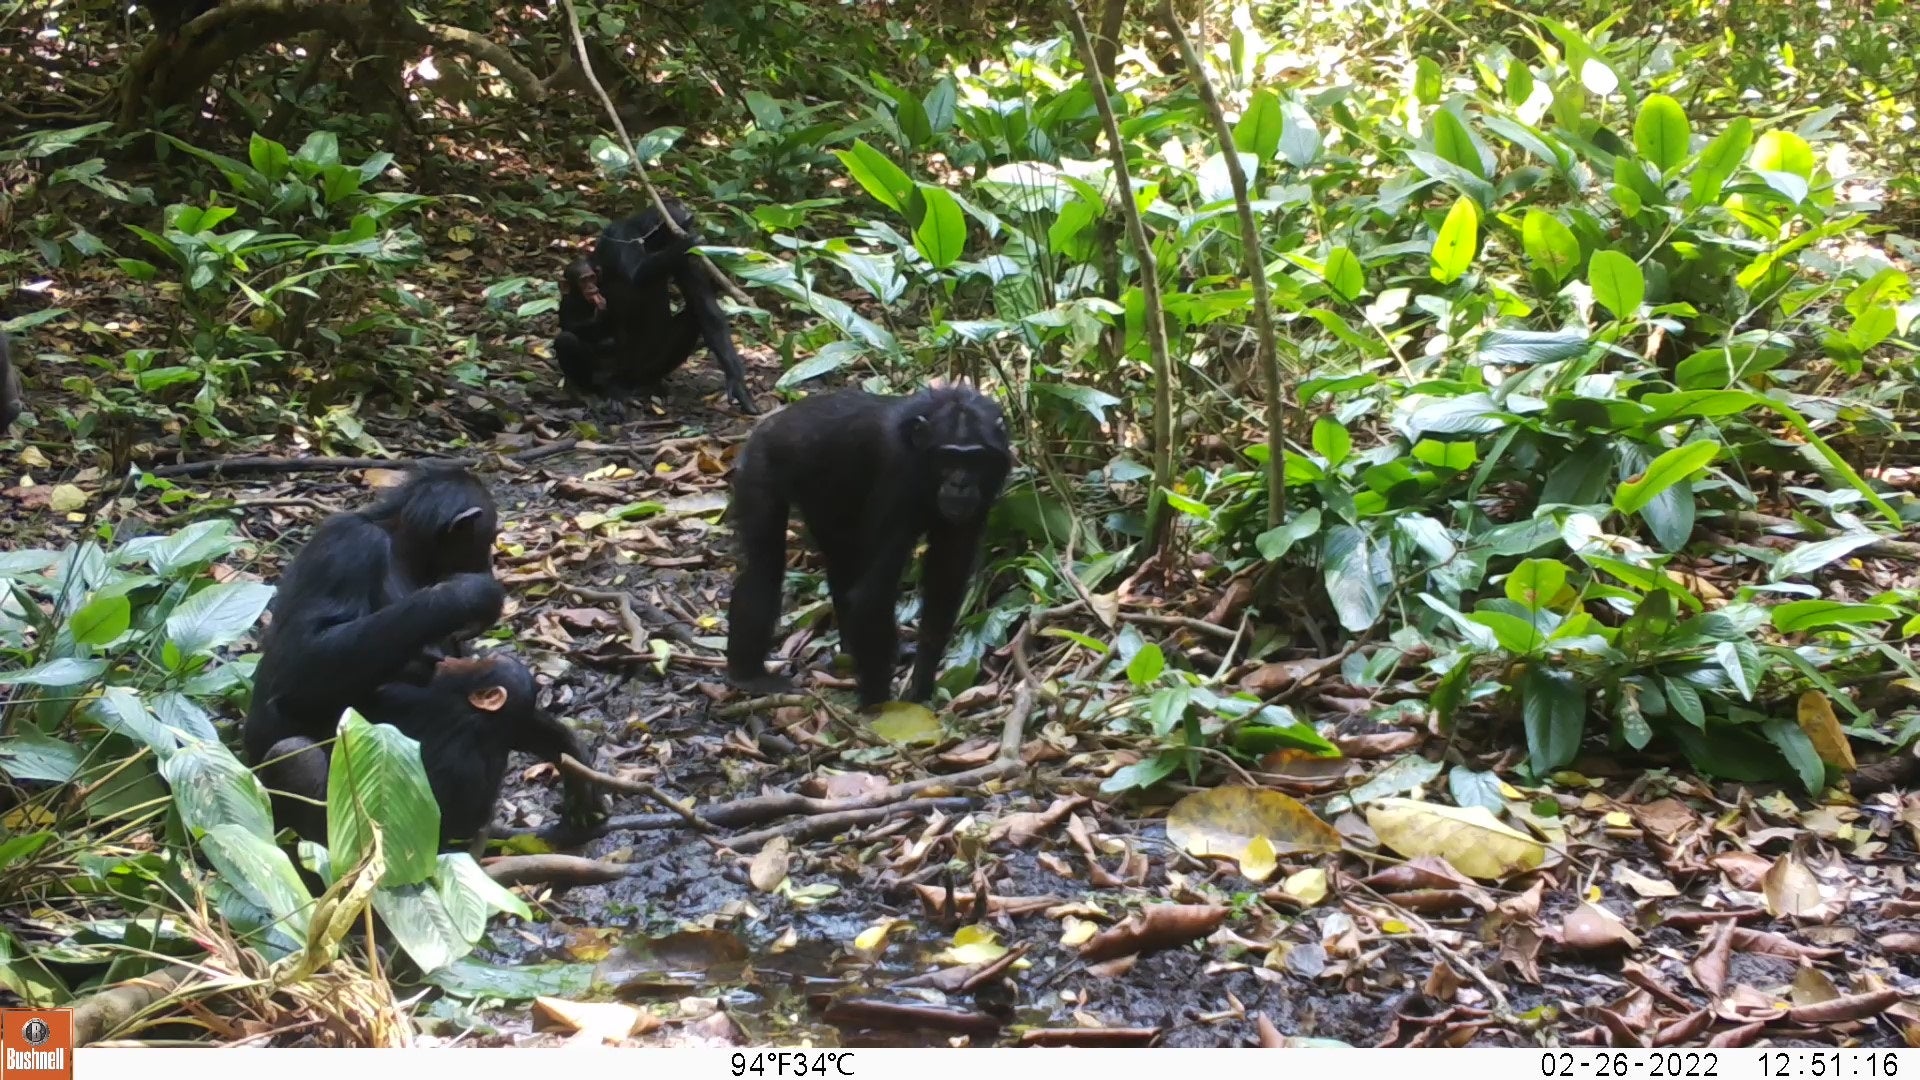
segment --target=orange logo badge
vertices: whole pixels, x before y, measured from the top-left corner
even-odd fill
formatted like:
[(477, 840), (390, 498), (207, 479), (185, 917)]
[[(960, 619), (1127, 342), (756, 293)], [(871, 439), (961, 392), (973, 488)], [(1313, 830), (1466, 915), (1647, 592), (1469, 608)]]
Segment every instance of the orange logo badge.
[(0, 1076), (7, 1080), (71, 1080), (73, 1073), (73, 1038), (72, 1011), (68, 1009), (0, 1009), (0, 1044), (5, 1045), (0, 1057)]

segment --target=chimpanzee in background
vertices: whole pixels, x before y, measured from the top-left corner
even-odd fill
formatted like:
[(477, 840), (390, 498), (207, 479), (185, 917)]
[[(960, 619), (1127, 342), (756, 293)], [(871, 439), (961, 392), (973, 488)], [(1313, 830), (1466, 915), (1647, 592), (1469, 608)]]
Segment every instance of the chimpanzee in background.
[[(532, 707), (531, 683), (492, 659), (487, 674), (509, 690), (502, 708), (486, 709), (475, 703), (475, 672), (442, 661), (462, 656), (461, 641), (489, 628), (502, 612), (505, 592), (492, 575), (491, 551), (499, 527), (495, 504), (479, 480), (463, 469), (429, 466), (364, 509), (334, 515), (325, 521), (281, 576), (262, 646), (250, 711), (243, 727), (243, 751), (269, 788), (293, 797), (274, 797), (276, 820), (310, 839), (324, 839), (327, 753), (319, 744), (333, 738), (342, 712), (352, 706), (373, 723), (392, 723), (421, 741), (425, 770), (453, 789), (475, 789), (491, 808), (499, 790), (499, 774), (485, 771), (501, 744), (587, 759), (572, 731)], [(565, 801), (569, 818), (578, 823), (598, 811), (589, 791), (569, 777)], [(423, 737), (428, 727), (444, 732), (431, 739)]]
[(20, 382), (11, 362), (9, 341), (4, 331), (0, 331), (0, 436), (4, 436), (20, 412), (22, 393)]
[[(734, 347), (727, 318), (705, 268), (689, 254), (699, 241), (691, 211), (676, 201), (665, 203), (686, 235), (675, 235), (655, 208), (608, 225), (599, 236), (591, 256), (570, 262), (563, 275), (554, 354), (568, 385), (578, 392), (626, 394), (661, 380), (681, 366), (703, 341), (722, 368), (730, 400), (746, 414), (758, 413), (746, 383), (744, 362)], [(677, 286), (682, 298), (681, 311), (673, 313), (670, 286)]]
[(862, 707), (889, 701), (898, 646), (895, 609), (904, 567), (922, 535), (928, 542), (921, 568), (921, 626), (906, 701), (928, 700), (978, 555), (985, 522), (1013, 464), (1003, 415), (997, 403), (969, 387), (937, 386), (908, 397), (876, 396), (856, 389), (803, 399), (758, 424), (736, 463), (730, 513), (743, 556), (730, 601), (727, 676), (737, 687), (759, 693), (777, 692), (790, 684), (764, 669), (781, 606), (789, 510), (795, 505), (825, 562), (829, 589), (843, 645), (855, 660)]

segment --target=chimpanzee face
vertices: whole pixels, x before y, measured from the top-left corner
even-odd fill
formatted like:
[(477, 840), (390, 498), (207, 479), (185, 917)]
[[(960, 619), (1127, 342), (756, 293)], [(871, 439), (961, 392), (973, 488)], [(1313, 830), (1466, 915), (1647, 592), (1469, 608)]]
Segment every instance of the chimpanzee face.
[(591, 303), (598, 310), (604, 310), (606, 303), (604, 295), (599, 288), (596, 271), (591, 261), (584, 258), (573, 260), (567, 267), (564, 276), (564, 287), (576, 293)]
[(1005, 421), (997, 404), (981, 396), (943, 400), (915, 426), (915, 442), (927, 456), (935, 486), (934, 507), (941, 520), (954, 525), (977, 523), (998, 496), (1011, 464)]

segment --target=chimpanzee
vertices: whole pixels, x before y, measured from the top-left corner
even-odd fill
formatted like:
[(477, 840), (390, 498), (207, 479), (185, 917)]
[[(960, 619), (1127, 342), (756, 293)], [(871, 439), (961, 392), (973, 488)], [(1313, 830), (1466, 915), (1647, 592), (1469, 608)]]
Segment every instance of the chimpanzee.
[[(263, 640), (250, 711), (243, 728), (243, 751), (271, 789), (325, 803), (326, 752), (315, 744), (333, 738), (341, 712), (352, 706), (373, 723), (393, 723), (421, 741), (427, 772), (468, 769), (460, 783), (480, 788), (490, 781), (479, 769), (499, 737), (541, 751), (552, 746), (587, 761), (572, 733), (554, 721), (535, 738), (518, 728), (540, 726), (537, 710), (517, 705), (503, 717), (460, 707), (474, 687), (471, 671), (441, 664), (462, 654), (461, 641), (489, 627), (501, 614), (505, 592), (492, 575), (491, 551), (498, 528), (497, 510), (481, 481), (463, 469), (429, 465), (364, 509), (336, 514), (324, 522), (282, 575)], [(275, 817), (309, 838), (324, 834), (324, 809), (276, 796)], [(569, 819), (580, 824), (599, 811), (590, 791), (569, 777), (565, 803)], [(469, 746), (455, 734), (421, 739), (423, 714), (468, 734), (487, 732), (486, 746)], [(434, 708), (415, 712), (429, 698)], [(490, 801), (498, 782), (485, 789)]]
[(0, 437), (5, 434), (19, 414), (22, 395), (21, 385), (11, 362), (9, 341), (4, 331), (0, 331)]
[[(581, 393), (625, 392), (660, 381), (683, 364), (702, 341), (722, 368), (730, 399), (746, 414), (758, 413), (746, 383), (744, 363), (733, 344), (727, 318), (704, 267), (689, 255), (698, 240), (691, 211), (677, 201), (665, 203), (687, 236), (675, 235), (655, 208), (607, 225), (598, 239), (590, 258), (575, 259), (564, 271), (554, 354), (568, 385)], [(674, 314), (670, 289), (677, 284), (683, 307)]]
[[(521, 662), (498, 652), (475, 657), (456, 656), (439, 658), (428, 681), (394, 680), (375, 689), (362, 709), (371, 721), (387, 723), (418, 742), (424, 770), (441, 814), (441, 844), (447, 848), (469, 842), (477, 856), (484, 848), (512, 750), (557, 762), (563, 753), (585, 762), (585, 753), (573, 732), (538, 706), (534, 677)], [(323, 748), (304, 736), (289, 736), (267, 750), (276, 781), (269, 786), (311, 799), (312, 803), (282, 800), (292, 811), (283, 821), (304, 837), (324, 842), (329, 757)]]
[(863, 708), (889, 700), (897, 645), (894, 607), (906, 562), (923, 535), (929, 545), (921, 567), (921, 629), (906, 701), (928, 700), (976, 561), (987, 516), (1013, 464), (1004, 419), (998, 404), (967, 386), (936, 386), (909, 397), (890, 397), (849, 390), (796, 402), (757, 425), (736, 463), (730, 512), (743, 551), (729, 612), (728, 677), (736, 686), (754, 692), (777, 692), (789, 684), (764, 669), (781, 605), (789, 509), (794, 505), (825, 560), (829, 589), (843, 644), (854, 658)]

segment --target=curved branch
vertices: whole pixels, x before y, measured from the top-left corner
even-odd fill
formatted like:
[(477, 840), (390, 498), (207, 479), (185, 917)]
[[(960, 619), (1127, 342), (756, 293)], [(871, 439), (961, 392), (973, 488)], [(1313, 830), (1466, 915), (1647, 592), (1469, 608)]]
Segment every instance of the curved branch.
[(543, 102), (548, 94), (548, 84), (541, 79), (506, 47), (482, 34), (454, 25), (411, 23), (402, 25), (401, 30), (409, 39), (470, 57), (494, 67), (503, 79), (531, 103)]

